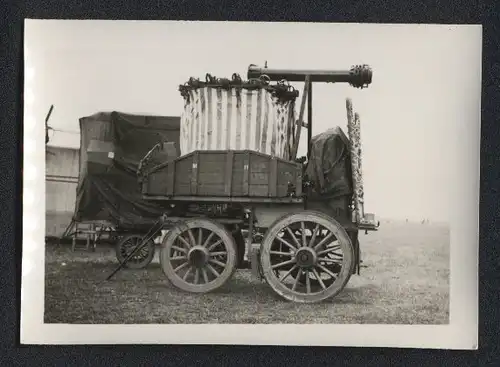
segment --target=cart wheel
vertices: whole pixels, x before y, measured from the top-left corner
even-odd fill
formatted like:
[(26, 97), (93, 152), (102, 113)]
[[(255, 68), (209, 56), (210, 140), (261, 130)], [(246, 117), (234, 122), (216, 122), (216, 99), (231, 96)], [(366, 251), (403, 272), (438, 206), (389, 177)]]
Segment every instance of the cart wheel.
[(261, 264), (265, 279), (277, 294), (290, 301), (305, 303), (316, 303), (337, 295), (346, 285), (350, 278), (354, 259), (354, 250), (350, 239), (346, 232), (336, 220), (329, 216), (320, 212), (312, 211), (304, 211), (294, 214), (288, 214), (278, 219), (268, 230), (264, 238), (261, 249)]
[(237, 260), (237, 251), (235, 241), (230, 232), (223, 226), (212, 220), (201, 219), (192, 219), (177, 225), (165, 236), (160, 257), (161, 265), (164, 273), (174, 286), (184, 291), (194, 293), (205, 293), (210, 292), (224, 285), (232, 276), (236, 270)]
[[(124, 264), (124, 267), (131, 269), (142, 269), (146, 267), (150, 264), (154, 257), (155, 249), (155, 245), (153, 240), (149, 240), (142, 249), (138, 250), (135, 255)], [(116, 249), (116, 257), (121, 264), (129, 255), (134, 248), (142, 242), (143, 236), (139, 234), (132, 234), (124, 236), (117, 242)]]

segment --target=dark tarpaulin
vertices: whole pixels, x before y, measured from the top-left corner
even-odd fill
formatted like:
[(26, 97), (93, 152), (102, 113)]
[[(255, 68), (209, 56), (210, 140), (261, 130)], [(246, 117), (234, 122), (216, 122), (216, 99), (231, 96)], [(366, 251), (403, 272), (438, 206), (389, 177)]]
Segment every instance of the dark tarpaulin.
[(347, 137), (340, 127), (335, 127), (313, 137), (311, 143), (311, 155), (307, 164), (306, 173), (309, 178), (314, 184), (313, 190), (315, 194), (325, 198), (337, 198), (343, 196), (347, 196), (352, 194), (352, 171), (350, 157), (350, 144)]
[(135, 115), (118, 112), (101, 112), (91, 116), (80, 118), (81, 139), (79, 179), (74, 217), (75, 221), (105, 221), (124, 227), (148, 226), (158, 219), (164, 211), (160, 205), (142, 199), (136, 173), (140, 161), (157, 143), (174, 142), (179, 156), (179, 145), (180, 117)]

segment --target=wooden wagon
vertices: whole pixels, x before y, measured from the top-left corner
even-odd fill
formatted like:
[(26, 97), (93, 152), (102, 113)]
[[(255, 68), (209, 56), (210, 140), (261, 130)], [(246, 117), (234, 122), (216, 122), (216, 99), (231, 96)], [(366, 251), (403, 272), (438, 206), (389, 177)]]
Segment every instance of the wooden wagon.
[[(328, 197), (318, 190), (308, 167), (311, 163), (313, 152), (310, 144), (306, 163), (296, 157), (301, 128), (308, 127), (308, 142), (312, 142), (311, 91), (313, 82), (347, 82), (356, 87), (363, 87), (371, 83), (371, 71), (366, 65), (343, 72), (275, 70), (250, 66), (248, 76), (252, 84), (268, 85), (272, 81), (306, 81), (298, 120), (292, 115), (290, 128), (282, 138), (290, 144), (281, 147), (281, 157), (266, 151), (263, 140), (260, 149), (236, 149), (229, 143), (224, 150), (200, 149), (200, 144), (211, 145), (199, 140), (183, 143), (193, 149), (188, 153), (140, 172), (140, 183), (144, 199), (164, 204), (165, 213), (157, 227), (169, 230), (163, 241), (160, 256), (161, 266), (166, 276), (175, 287), (187, 292), (204, 293), (212, 291), (224, 285), (238, 269), (250, 267), (255, 276), (266, 281), (277, 294), (290, 301), (306, 303), (318, 302), (334, 296), (343, 289), (353, 274), (359, 273), (360, 261), (359, 231), (376, 230), (378, 226), (373, 215), (364, 213), (361, 168), (360, 129), (358, 116), (353, 114), (351, 102), (347, 100), (348, 136), (345, 140), (349, 150), (341, 156), (349, 171), (349, 179), (352, 189), (338, 195)], [(233, 76), (233, 81), (207, 79), (206, 83), (191, 80), (184, 91), (186, 98), (190, 97), (189, 91), (206, 85), (221, 89), (228, 88), (228, 82), (240, 86), (243, 82)], [(303, 121), (306, 99), (309, 100), (307, 124)], [(141, 248), (147, 247), (148, 238), (143, 238)]]

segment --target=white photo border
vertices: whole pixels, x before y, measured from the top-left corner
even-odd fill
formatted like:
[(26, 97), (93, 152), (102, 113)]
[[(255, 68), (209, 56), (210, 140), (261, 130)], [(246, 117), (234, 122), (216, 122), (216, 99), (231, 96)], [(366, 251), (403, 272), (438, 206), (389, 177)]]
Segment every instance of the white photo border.
[(435, 326), (421, 325), (349, 325), (345, 324), (317, 325), (240, 325), (218, 324), (192, 325), (92, 325), (44, 324), (44, 313), (45, 243), (45, 158), (45, 127), (43, 121), (33, 115), (31, 107), (36, 97), (33, 93), (32, 76), (37, 73), (36, 65), (30, 64), (29, 40), (25, 39), (24, 134), (22, 277), (21, 304), (21, 344), (217, 344), (240, 345), (294, 345), (384, 347), (445, 349), (478, 349), (478, 261), (480, 128), (481, 114), (481, 67), (482, 27), (478, 25), (466, 27), (476, 27), (478, 50), (477, 65), (471, 65), (469, 72), (479, 73), (476, 85), (468, 86), (467, 110), (469, 123), (457, 121), (456, 134), (453, 140), (447, 143), (462, 147), (456, 161), (461, 167), (462, 177), (455, 182), (456, 186), (450, 188), (454, 195), (450, 228), (450, 324)]

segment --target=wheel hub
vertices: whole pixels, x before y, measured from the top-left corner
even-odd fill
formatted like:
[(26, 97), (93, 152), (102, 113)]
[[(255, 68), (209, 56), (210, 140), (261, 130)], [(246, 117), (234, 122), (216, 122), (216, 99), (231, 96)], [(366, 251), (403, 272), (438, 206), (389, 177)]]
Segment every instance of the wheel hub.
[[(139, 240), (133, 243), (129, 242), (125, 244), (124, 249), (124, 253), (125, 257), (130, 256), (130, 254), (134, 251), (135, 247), (139, 244), (141, 240)], [(144, 248), (137, 250), (132, 257), (132, 259), (136, 260), (141, 259), (144, 257)]]
[(315, 251), (311, 248), (307, 247), (303, 247), (303, 248), (298, 249), (295, 255), (295, 259), (298, 266), (302, 268), (307, 268), (312, 266), (316, 264), (317, 260), (317, 255)]
[(206, 248), (201, 246), (195, 246), (189, 250), (187, 257), (189, 262), (192, 266), (198, 267), (202, 267), (208, 262), (210, 254)]

